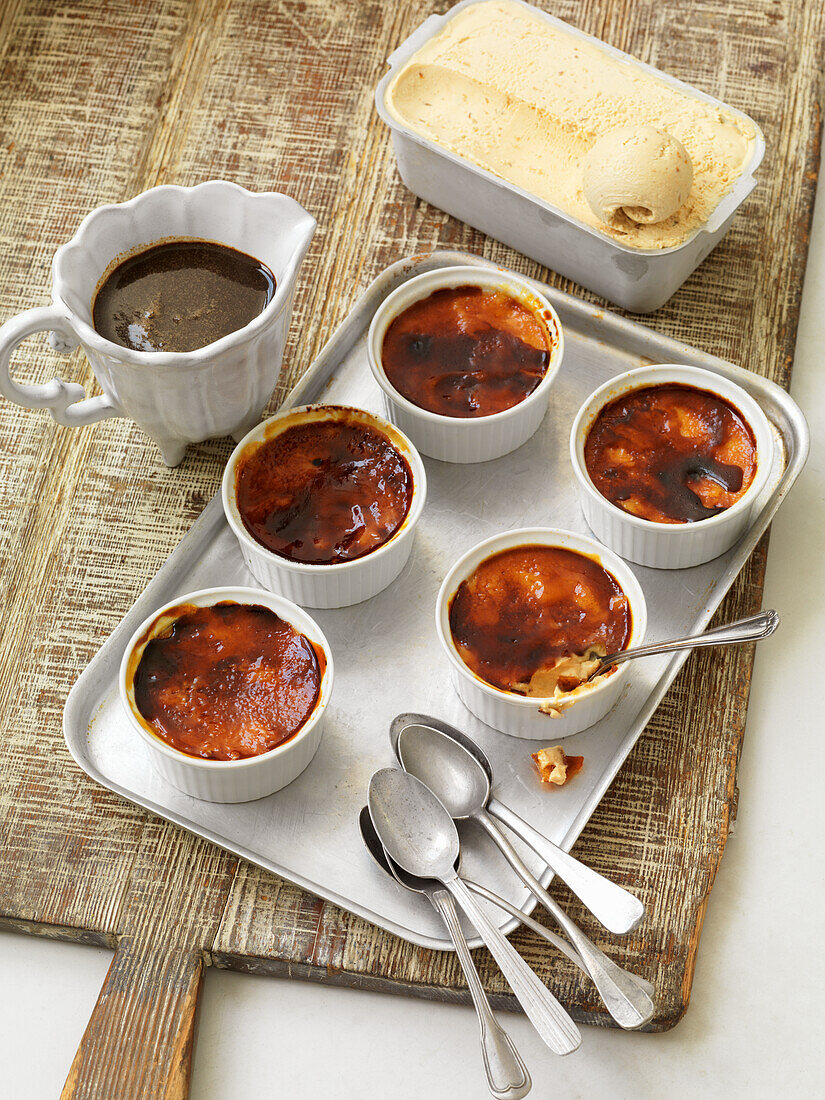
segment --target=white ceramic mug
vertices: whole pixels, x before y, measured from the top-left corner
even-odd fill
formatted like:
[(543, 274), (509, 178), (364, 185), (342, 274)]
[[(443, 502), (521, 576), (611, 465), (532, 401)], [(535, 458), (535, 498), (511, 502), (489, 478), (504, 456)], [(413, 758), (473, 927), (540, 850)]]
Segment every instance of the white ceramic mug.
[[(18, 314), (0, 328), (0, 393), (23, 407), (48, 409), (58, 423), (78, 427), (114, 416), (131, 416), (158, 445), (165, 463), (173, 467), (182, 460), (186, 444), (229, 434), (240, 440), (258, 420), (278, 380), (290, 318), (297, 273), (317, 225), (313, 217), (289, 196), (273, 192), (254, 194), (228, 181), (213, 180), (191, 188), (166, 185), (149, 190), (124, 203), (99, 207), (84, 219), (74, 237), (57, 251), (53, 263), (53, 303)], [(169, 238), (202, 239), (224, 244), (251, 255), (268, 266), (276, 278), (276, 292), (266, 308), (246, 326), (201, 349), (185, 353), (135, 351), (113, 343), (96, 333), (92, 323), (93, 297), (102, 276), (114, 259)], [(11, 355), (24, 338), (46, 330), (56, 351), (66, 353), (81, 344), (104, 393), (87, 400), (82, 385), (57, 378), (39, 386), (16, 383), (8, 372)]]

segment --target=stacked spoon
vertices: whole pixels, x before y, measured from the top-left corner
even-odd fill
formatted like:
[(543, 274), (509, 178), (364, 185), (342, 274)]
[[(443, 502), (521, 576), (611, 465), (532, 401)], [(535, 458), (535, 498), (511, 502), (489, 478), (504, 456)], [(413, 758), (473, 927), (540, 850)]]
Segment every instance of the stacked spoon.
[(615, 934), (625, 934), (637, 926), (644, 914), (644, 907), (632, 894), (590, 869), (537, 832), (512, 811), (491, 796), (492, 767), (480, 748), (457, 729), (422, 715), (422, 720), (403, 725), (394, 741), (397, 755), (404, 770), (427, 785), (455, 821), (471, 817), (484, 829), (531, 892), (551, 914), (575, 948), (585, 972), (590, 976), (612, 1017), (622, 1028), (639, 1028), (651, 1018), (655, 1009), (646, 983), (615, 965), (577, 926), (530, 872), (501, 828), (492, 819), (493, 812), (524, 840), (571, 889), (602, 925)]
[[(546, 1045), (557, 1054), (568, 1054), (579, 1047), (582, 1035), (565, 1010), (516, 951), (476, 900), (479, 896), (510, 913), (564, 953), (592, 979), (612, 1017), (624, 1028), (639, 1028), (654, 1015), (651, 984), (621, 969), (593, 944), (533, 876), (493, 817), (503, 822), (535, 850), (609, 930), (623, 934), (637, 925), (645, 910), (633, 895), (591, 870), (549, 841), (491, 795), (492, 767), (478, 745), (452, 726), (425, 715), (404, 713), (391, 724), (391, 744), (402, 769), (388, 767), (376, 773), (370, 782), (368, 806), (362, 809), (359, 822), (365, 845), (381, 868), (408, 889), (424, 895), (442, 917), (455, 946), (480, 1023), (483, 1062), (491, 1095), (504, 1100), (516, 1100), (530, 1092), (530, 1075), (512, 1043), (493, 1016), (464, 937), (456, 907), (461, 908), (491, 952), (527, 1016)], [(454, 820), (474, 819), (492, 839), (524, 883), (553, 916), (568, 939), (557, 936), (492, 891), (461, 876), (459, 835)]]

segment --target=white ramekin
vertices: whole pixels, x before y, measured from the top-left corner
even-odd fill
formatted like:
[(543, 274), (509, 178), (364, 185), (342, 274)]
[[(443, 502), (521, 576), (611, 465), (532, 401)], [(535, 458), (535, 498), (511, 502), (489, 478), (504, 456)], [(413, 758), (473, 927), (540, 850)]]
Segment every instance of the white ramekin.
[[(211, 802), (228, 803), (246, 802), (272, 794), (296, 779), (309, 765), (321, 742), (324, 716), (332, 692), (334, 675), (332, 653), (328, 641), (314, 620), (300, 608), (279, 596), (252, 588), (228, 587), (209, 589), (183, 594), (152, 613), (135, 631), (126, 648), (119, 672), (119, 689), (121, 702), (132, 727), (148, 746), (154, 767), (164, 779), (188, 795)], [(222, 601), (261, 605), (270, 609), (323, 650), (327, 660), (315, 709), (304, 724), (290, 740), (261, 755), (229, 761), (203, 759), (185, 754), (164, 742), (142, 718), (134, 705), (133, 678), (148, 637), (146, 632), (163, 613), (181, 604), (209, 606)]]
[(612, 674), (581, 693), (559, 717), (553, 718), (538, 708), (546, 700), (525, 697), (498, 689), (479, 678), (463, 661), (454, 643), (449, 621), (450, 604), (461, 583), (469, 577), (482, 561), (504, 550), (527, 545), (547, 545), (581, 553), (599, 562), (618, 582), (627, 598), (631, 614), (631, 631), (627, 647), (643, 644), (647, 621), (646, 603), (640, 585), (626, 563), (589, 537), (572, 532), (548, 528), (527, 528), (496, 535), (476, 545), (455, 563), (441, 585), (436, 604), (436, 625), (438, 636), (450, 662), (454, 685), (462, 701), (475, 716), (492, 728), (513, 736), (548, 741), (564, 738), (578, 733), (602, 719), (617, 702), (629, 673), (629, 662), (618, 666)]
[[(580, 408), (573, 423), (570, 440), (570, 455), (579, 490), (579, 497), (585, 520), (598, 539), (622, 557), (644, 566), (666, 569), (691, 567), (708, 561), (727, 551), (749, 527), (755, 502), (768, 482), (774, 458), (774, 438), (769, 420), (756, 401), (739, 386), (721, 375), (703, 369), (675, 364), (664, 364), (638, 368), (617, 376), (597, 389)], [(722, 513), (694, 523), (664, 524), (637, 517), (624, 511), (599, 493), (589, 476), (584, 461), (584, 447), (589, 430), (603, 407), (621, 395), (646, 386), (674, 383), (687, 385), (710, 392), (726, 400), (740, 412), (753, 431), (757, 450), (757, 470), (753, 482), (739, 500)]]
[[(485, 270), (474, 266), (456, 266), (427, 272), (410, 279), (389, 295), (375, 313), (368, 333), (368, 353), (371, 370), (382, 392), (389, 418), (405, 432), (424, 455), (447, 462), (468, 463), (487, 461), (503, 456), (525, 443), (537, 430), (547, 412), (551, 388), (563, 358), (564, 340), (561, 323), (552, 305), (524, 280), (496, 269)], [(383, 369), (381, 355), (385, 335), (391, 322), (414, 303), (441, 289), (466, 285), (502, 290), (532, 309), (546, 324), (553, 348), (547, 371), (537, 388), (518, 404), (501, 412), (478, 418), (460, 418), (441, 415), (420, 408), (402, 395), (391, 385)]]
[[(366, 411), (342, 406), (306, 405), (286, 410), (258, 425), (244, 437), (232, 453), (225, 469), (222, 482), (222, 500), (228, 523), (237, 537), (245, 564), (262, 586), (302, 605), (320, 608), (334, 608), (352, 605), (372, 597), (390, 584), (399, 574), (408, 560), (413, 545), (415, 529), (426, 499), (426, 474), (419, 454), (407, 437), (390, 423)], [(246, 528), (237, 507), (235, 485), (237, 463), (248, 446), (271, 438), (299, 422), (326, 419), (340, 415), (353, 416), (387, 435), (409, 463), (413, 480), (413, 496), (406, 519), (389, 540), (373, 551), (355, 560), (332, 564), (310, 564), (291, 561), (271, 551), (256, 541)]]

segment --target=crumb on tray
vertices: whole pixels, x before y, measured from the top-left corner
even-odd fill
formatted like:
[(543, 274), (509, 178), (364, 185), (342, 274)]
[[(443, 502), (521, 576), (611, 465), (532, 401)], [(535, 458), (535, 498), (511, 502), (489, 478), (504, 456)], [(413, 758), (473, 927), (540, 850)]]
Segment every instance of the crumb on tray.
[(531, 755), (542, 782), (552, 785), (561, 786), (568, 782), (581, 768), (585, 759), (581, 756), (567, 756), (560, 745), (541, 749), (536, 753)]

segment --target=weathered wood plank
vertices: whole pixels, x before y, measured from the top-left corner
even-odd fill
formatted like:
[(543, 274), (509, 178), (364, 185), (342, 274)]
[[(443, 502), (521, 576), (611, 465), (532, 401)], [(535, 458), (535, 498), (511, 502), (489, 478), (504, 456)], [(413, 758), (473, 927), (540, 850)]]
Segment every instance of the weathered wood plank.
[(176, 1100), (187, 1095), (198, 995), (204, 960), (201, 945), (214, 937), (232, 881), (235, 861), (212, 845), (163, 826), (154, 832), (140, 865), (134, 864), (126, 902), (119, 916), (117, 951), (66, 1082), (63, 1097), (79, 1100), (89, 1097), (161, 1097)]

